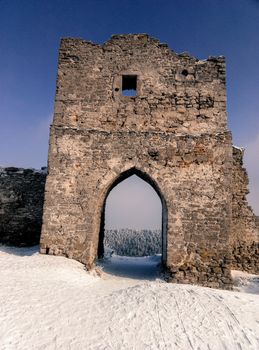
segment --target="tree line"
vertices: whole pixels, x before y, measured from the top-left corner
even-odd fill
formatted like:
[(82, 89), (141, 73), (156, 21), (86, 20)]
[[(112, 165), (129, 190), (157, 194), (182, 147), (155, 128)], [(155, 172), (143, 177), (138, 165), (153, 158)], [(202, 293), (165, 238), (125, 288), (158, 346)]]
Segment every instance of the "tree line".
[(162, 241), (161, 230), (156, 229), (152, 230), (143, 229), (139, 230), (130, 229), (126, 228), (127, 229), (106, 229), (104, 237), (104, 246), (106, 250), (113, 251), (115, 254), (123, 256), (133, 256), (137, 257), (150, 256), (157, 254), (161, 254), (162, 248)]

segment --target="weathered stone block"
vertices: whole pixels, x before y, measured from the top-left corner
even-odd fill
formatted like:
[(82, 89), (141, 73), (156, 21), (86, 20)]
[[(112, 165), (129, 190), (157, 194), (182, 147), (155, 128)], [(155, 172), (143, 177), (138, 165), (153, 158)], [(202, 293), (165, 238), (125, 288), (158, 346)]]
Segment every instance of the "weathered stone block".
[(0, 243), (9, 245), (22, 246), (28, 246), (40, 243), (39, 242), (42, 222), (42, 218), (44, 195), (44, 189), (46, 177), (46, 171), (37, 171), (30, 169), (24, 169), (12, 167), (8, 167), (6, 168), (0, 167)]

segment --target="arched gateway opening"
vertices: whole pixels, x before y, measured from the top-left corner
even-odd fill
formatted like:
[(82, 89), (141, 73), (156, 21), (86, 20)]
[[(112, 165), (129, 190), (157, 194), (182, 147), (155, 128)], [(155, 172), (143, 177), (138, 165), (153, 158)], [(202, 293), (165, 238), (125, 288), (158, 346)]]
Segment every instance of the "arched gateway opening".
[[(164, 266), (166, 259), (167, 224), (167, 209), (165, 200), (156, 182), (147, 174), (135, 168), (132, 168), (119, 175), (115, 181), (110, 186), (107, 191), (102, 208), (100, 228), (98, 251), (98, 259), (104, 258), (105, 248), (108, 244), (107, 235), (110, 235), (109, 241), (114, 242), (112, 235), (117, 235), (117, 237), (124, 235), (121, 239), (122, 243), (119, 243), (120, 247), (116, 254), (120, 255), (138, 256), (155, 255), (151, 252), (158, 252), (149, 245), (148, 247), (140, 247), (139, 244), (146, 244), (147, 240), (151, 240), (154, 238), (159, 243), (161, 256), (161, 260)], [(142, 180), (148, 184), (146, 187), (153, 187), (147, 190), (151, 193), (154, 189), (153, 200), (160, 200), (161, 204), (159, 216), (161, 221), (158, 225), (157, 230), (148, 229), (153, 225), (148, 226), (147, 221), (139, 219), (139, 217), (135, 218), (129, 218), (126, 222), (131, 223), (131, 227), (127, 224), (128, 227), (120, 227), (124, 224), (125, 225), (125, 220), (117, 220), (117, 227), (124, 228), (133, 229), (125, 232), (118, 230), (111, 231), (107, 229), (111, 228), (106, 226), (107, 222), (106, 212), (112, 208), (107, 209), (107, 200), (112, 190), (126, 179), (134, 181), (135, 176), (142, 179), (139, 182), (136, 178), (135, 181), (141, 185)], [(133, 253), (127, 253), (129, 247), (121, 247), (121, 244), (130, 244), (130, 239), (135, 239), (135, 244), (132, 240)], [(139, 227), (143, 222), (147, 226), (142, 228), (147, 230), (134, 230), (134, 228)], [(136, 240), (139, 236), (138, 248), (140, 253), (136, 253)], [(114, 220), (110, 220), (110, 225), (114, 224)], [(149, 233), (153, 235), (153, 238), (147, 236)], [(145, 184), (142, 184), (143, 188), (145, 192)], [(131, 238), (127, 237), (128, 234), (132, 235)], [(127, 202), (127, 198), (124, 198), (124, 202)], [(145, 206), (150, 204), (146, 201)], [(137, 223), (133, 222), (136, 218)], [(150, 217), (150, 221), (152, 221), (152, 217)], [(157, 194), (158, 198), (155, 198)]]

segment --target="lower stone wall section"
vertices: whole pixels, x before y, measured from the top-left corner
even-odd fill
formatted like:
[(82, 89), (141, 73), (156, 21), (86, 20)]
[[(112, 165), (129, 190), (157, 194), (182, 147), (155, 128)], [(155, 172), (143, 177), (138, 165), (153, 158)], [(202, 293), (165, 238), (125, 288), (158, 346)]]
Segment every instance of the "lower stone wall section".
[(255, 242), (255, 241), (250, 242), (240, 241), (241, 242), (236, 242), (233, 247), (232, 256), (232, 263), (231, 265), (232, 269), (246, 271), (249, 273), (255, 274), (259, 274), (259, 242)]
[(221, 257), (212, 256), (207, 259), (207, 261), (203, 261), (198, 253), (192, 260), (193, 261), (189, 261), (179, 267), (171, 268), (167, 269), (167, 278), (169, 282), (195, 284), (201, 285), (206, 287), (226, 289), (227, 290), (232, 290), (232, 282), (230, 270), (231, 256), (230, 254), (222, 259), (222, 255)]
[(98, 256), (98, 246), (101, 236), (103, 208), (106, 196), (113, 187), (129, 175), (138, 175), (148, 182), (160, 195), (164, 214), (163, 219), (166, 228), (166, 243), (163, 248), (163, 260), (169, 276), (169, 280), (181, 283), (191, 283), (229, 289), (232, 283), (227, 258), (230, 253), (229, 239), (231, 224), (231, 205), (232, 201), (231, 184), (232, 154), (231, 136), (229, 133), (193, 135), (175, 135), (170, 133), (150, 132), (146, 133), (126, 132), (107, 132), (95, 130), (82, 130), (53, 126), (51, 132), (51, 145), (49, 159), (49, 175), (46, 183), (44, 216), (40, 247), (42, 253), (67, 256), (82, 262), (91, 270)]
[[(232, 231), (230, 237), (230, 248), (221, 253), (217, 256), (212, 254), (212, 250), (207, 247), (200, 241), (195, 243), (192, 236), (186, 238), (186, 248), (185, 261), (180, 264), (171, 264), (167, 266), (166, 272), (169, 282), (198, 284), (210, 287), (230, 289), (231, 285), (230, 267), (234, 269), (246, 271), (250, 273), (259, 274), (259, 217), (255, 216), (246, 199), (248, 191), (248, 176), (243, 164), (243, 150), (233, 146), (232, 198)], [(17, 246), (29, 246), (39, 243), (41, 230), (46, 170), (39, 171), (12, 167), (6, 168), (0, 167), (0, 243)], [(190, 207), (190, 223), (193, 223), (195, 211)], [(60, 252), (50, 251), (47, 253), (60, 255)], [(206, 211), (203, 207), (199, 215), (203, 215)], [(52, 196), (53, 192), (47, 192), (47, 197)], [(63, 189), (60, 193), (64, 193)]]
[(0, 243), (2, 244), (18, 246), (27, 246), (34, 245), (39, 243), (42, 221), (42, 216), (44, 197), (44, 191), (46, 176), (46, 170), (38, 171), (31, 169), (24, 169), (12, 167), (8, 167), (6, 168), (0, 167)]

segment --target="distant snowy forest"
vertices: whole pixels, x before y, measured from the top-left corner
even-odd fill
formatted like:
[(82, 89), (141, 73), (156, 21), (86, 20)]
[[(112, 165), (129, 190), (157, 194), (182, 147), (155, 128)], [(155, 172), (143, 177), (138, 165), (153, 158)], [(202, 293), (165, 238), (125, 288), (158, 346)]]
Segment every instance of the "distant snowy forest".
[(105, 249), (111, 249), (115, 254), (123, 256), (133, 256), (137, 257), (150, 256), (157, 254), (161, 254), (162, 239), (161, 236), (161, 230), (144, 230), (122, 229), (105, 229), (104, 243)]

